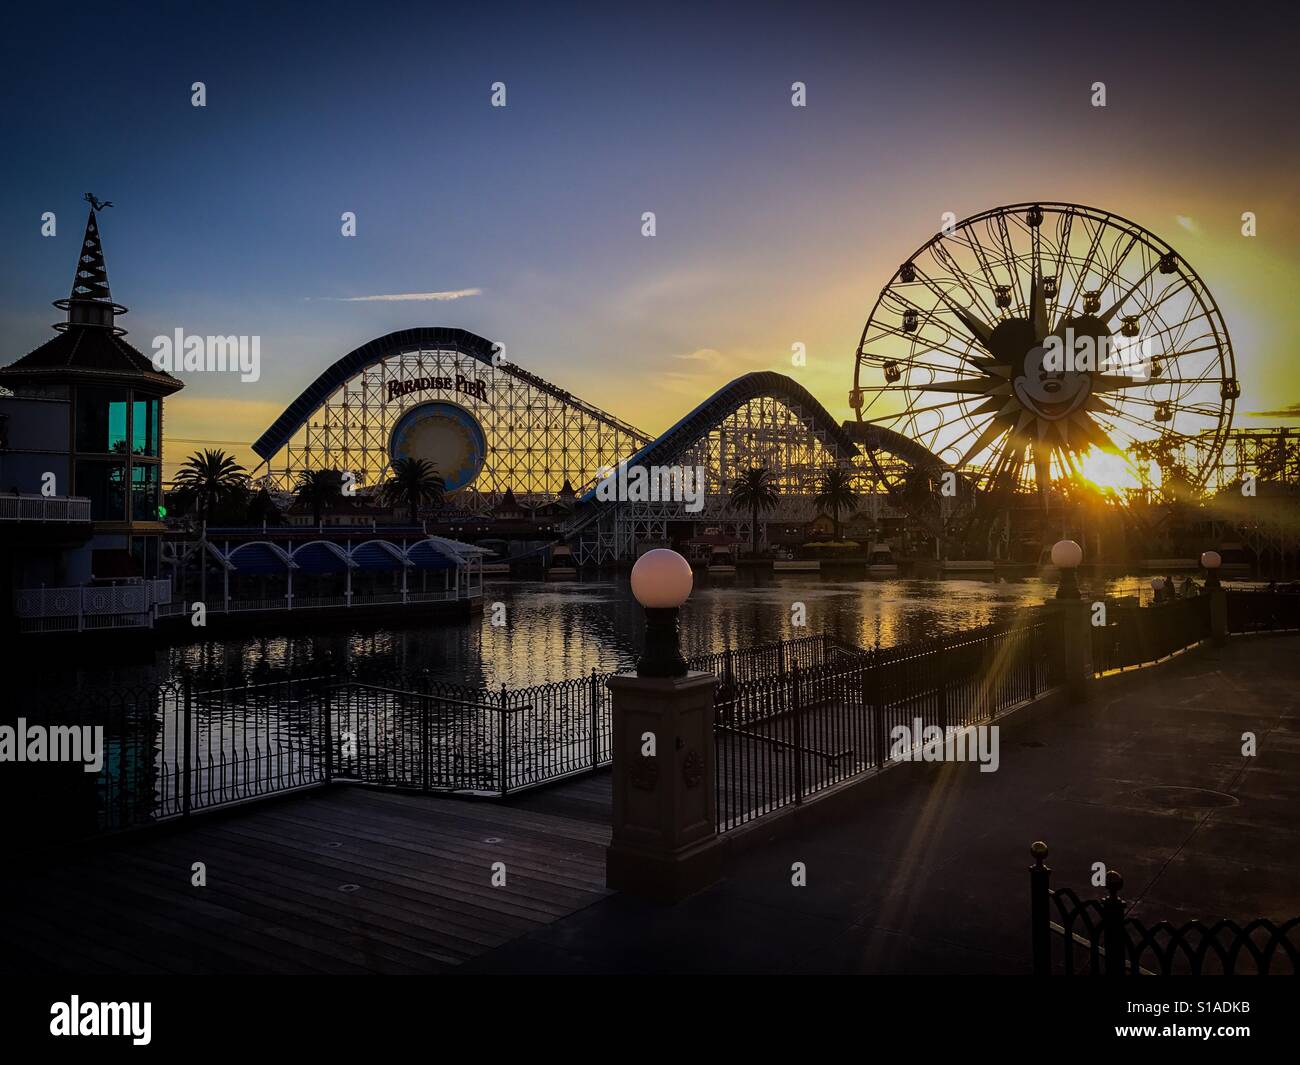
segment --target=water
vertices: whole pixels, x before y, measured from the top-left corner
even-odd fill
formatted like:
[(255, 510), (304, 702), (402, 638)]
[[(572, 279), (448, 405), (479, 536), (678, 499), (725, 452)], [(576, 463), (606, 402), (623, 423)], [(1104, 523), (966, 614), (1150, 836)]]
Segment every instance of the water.
[[(256, 679), (338, 672), (349, 665), (375, 670), (428, 671), (432, 678), (474, 686), (522, 686), (629, 667), (634, 663), (642, 638), (642, 611), (632, 598), (627, 578), (565, 582), (487, 582), (484, 614), (462, 623), (401, 622), (373, 628), (340, 628), (308, 634), (226, 637), (155, 648), (131, 664), (88, 660), (61, 670), (52, 681), (78, 687), (152, 683), (172, 677), (183, 664), (197, 670), (206, 684), (248, 675)], [(1053, 596), (1056, 582), (1036, 577), (1005, 579), (841, 579), (805, 574), (741, 574), (732, 578), (701, 578), (682, 614), (682, 646), (687, 655), (824, 632), (861, 645), (892, 645), (1010, 619), (1018, 612)], [(1083, 581), (1085, 597), (1150, 595), (1148, 578), (1134, 576)], [(492, 603), (504, 604), (506, 626), (492, 626)], [(791, 623), (796, 602), (804, 605), (807, 625), (799, 629)], [(249, 618), (250, 632), (260, 624)]]

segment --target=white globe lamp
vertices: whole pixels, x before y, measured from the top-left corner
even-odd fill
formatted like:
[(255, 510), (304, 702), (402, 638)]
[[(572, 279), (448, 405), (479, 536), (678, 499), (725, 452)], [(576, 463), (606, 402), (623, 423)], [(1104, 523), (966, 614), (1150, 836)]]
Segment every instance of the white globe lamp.
[(1061, 540), (1054, 544), (1051, 550), (1051, 562), (1059, 569), (1059, 580), (1056, 599), (1077, 599), (1081, 598), (1075, 572), (1082, 560), (1083, 554), (1081, 546), (1073, 540)]
[(1207, 571), (1206, 586), (1207, 591), (1214, 591), (1220, 587), (1218, 571), (1222, 563), (1221, 555), (1217, 552), (1212, 550), (1207, 550), (1200, 555), (1201, 566)]
[(631, 574), (632, 594), (646, 610), (646, 634), (644, 651), (637, 665), (637, 675), (643, 677), (681, 677), (689, 671), (680, 650), (678, 622), (679, 609), (688, 598), (693, 586), (693, 575), (688, 561), (680, 554), (669, 549), (654, 549), (641, 556), (634, 565)]

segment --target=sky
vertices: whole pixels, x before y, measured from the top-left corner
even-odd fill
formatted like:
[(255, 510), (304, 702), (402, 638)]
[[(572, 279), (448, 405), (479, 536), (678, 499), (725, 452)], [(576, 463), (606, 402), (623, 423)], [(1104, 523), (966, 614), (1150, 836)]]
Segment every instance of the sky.
[[(856, 343), (876, 297), (900, 263), (939, 229), (944, 211), (961, 218), (1003, 203), (1068, 200), (1114, 211), (1154, 231), (1194, 266), (1219, 303), (1232, 337), (1242, 389), (1238, 426), (1300, 422), (1297, 294), (1300, 290), (1299, 14), (1237, 3), (1200, 18), (1185, 5), (1017, 4), (790, 5), (328, 4), (30, 4), (9, 13), (0, 56), (0, 364), (19, 357), (51, 337), (52, 300), (67, 295), (85, 221), (85, 191), (115, 203), (100, 218), (113, 295), (131, 310), (120, 322), (138, 349), (170, 333), (261, 336), (261, 380), (195, 374), (166, 406), (167, 470), (202, 441), (218, 442), (249, 462), (249, 444), (322, 369), (368, 339), (415, 325), (459, 326), (505, 344), (509, 359), (651, 433), (664, 429), (727, 381), (750, 370), (777, 369), (800, 380), (838, 417), (848, 417)], [(340, 215), (355, 211), (358, 235), (342, 237)], [(792, 82), (806, 84), (807, 107), (791, 107)], [(1242, 212), (1256, 213), (1257, 236), (1241, 235)], [(506, 107), (491, 107), (493, 82), (506, 84)], [(792, 344), (806, 345), (807, 366), (790, 365)], [(1095, 81), (1106, 83), (1107, 106), (1091, 105)], [(45, 211), (56, 213), (57, 236), (41, 235)], [(656, 235), (642, 236), (643, 212), (656, 213)], [(205, 84), (206, 107), (192, 107), (192, 86)]]

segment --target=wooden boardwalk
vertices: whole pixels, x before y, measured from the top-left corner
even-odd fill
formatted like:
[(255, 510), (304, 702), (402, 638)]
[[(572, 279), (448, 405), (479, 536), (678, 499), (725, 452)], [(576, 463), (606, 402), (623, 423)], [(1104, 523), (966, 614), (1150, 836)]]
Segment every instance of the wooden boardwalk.
[[(192, 821), (179, 830), (138, 835), (67, 852), (58, 859), (0, 879), (0, 901), (7, 918), (0, 925), (0, 971), (104, 973), (439, 973), (589, 905), (604, 896), (604, 851), (608, 841), (608, 773), (499, 804), (413, 795), (347, 786), (320, 789)], [(207, 887), (191, 886), (194, 862), (205, 862)], [(492, 887), (492, 866), (505, 864), (505, 885)], [(603, 785), (605, 815), (598, 820)]]

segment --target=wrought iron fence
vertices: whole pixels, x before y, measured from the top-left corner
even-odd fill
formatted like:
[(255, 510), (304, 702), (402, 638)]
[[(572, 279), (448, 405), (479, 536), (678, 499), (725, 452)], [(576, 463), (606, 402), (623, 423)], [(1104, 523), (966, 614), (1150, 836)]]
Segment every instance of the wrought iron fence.
[(99, 765), (88, 772), (86, 760), (29, 761), (17, 772), (0, 775), (14, 790), (11, 807), (30, 811), (23, 821), (34, 842), (133, 828), (202, 810), (323, 783), (326, 745), (320, 697), (330, 681), (324, 678), (296, 678), (199, 690), (186, 679), (161, 684), (94, 691), (77, 697), (27, 700), (5, 719), (28, 734), (34, 729), (44, 736), (74, 736), (82, 754), (97, 749)]
[(1176, 926), (1166, 920), (1148, 924), (1126, 915), (1127, 904), (1121, 896), (1123, 877), (1112, 869), (1107, 874), (1107, 894), (1099, 899), (1082, 899), (1070, 888), (1051, 889), (1047, 845), (1038, 841), (1030, 849), (1036, 863), (1030, 869), (1032, 969), (1035, 975), (1169, 975), (1300, 974), (1300, 916), (1278, 923), (1263, 917), (1241, 924), (1227, 919), (1209, 923), (1195, 920)]
[(1010, 627), (993, 627), (871, 652), (841, 647), (820, 665), (719, 687), (715, 704), (715, 793), (718, 830), (729, 830), (891, 761), (896, 727), (907, 726), (913, 748), (933, 725), (947, 739), (949, 732), (989, 721), (1059, 685), (1063, 678), (1061, 615), (1045, 611)]
[(1228, 633), (1241, 634), (1274, 631), (1288, 631), (1300, 630), (1300, 591), (1226, 591), (1227, 625)]
[[(28, 820), (34, 841), (141, 827), (196, 812), (341, 780), (430, 791), (502, 795), (609, 764), (611, 708), (607, 673), (522, 688), (493, 690), (435, 682), (426, 676), (292, 677), (203, 686), (190, 676), (156, 685), (93, 691), (76, 697), (36, 701), (18, 709), (33, 725), (102, 729), (104, 764), (92, 774), (70, 764), (3, 774), (2, 784), (25, 783), (12, 794), (12, 805), (35, 806), (40, 812)], [(716, 669), (725, 661), (733, 675), (760, 677), (785, 663), (820, 662), (849, 652), (830, 638), (810, 638), (692, 658), (692, 669)]]
[(1092, 624), (1091, 629), (1093, 671), (1098, 674), (1154, 663), (1210, 637), (1210, 596), (1200, 595), (1144, 607), (1105, 603), (1104, 625)]

